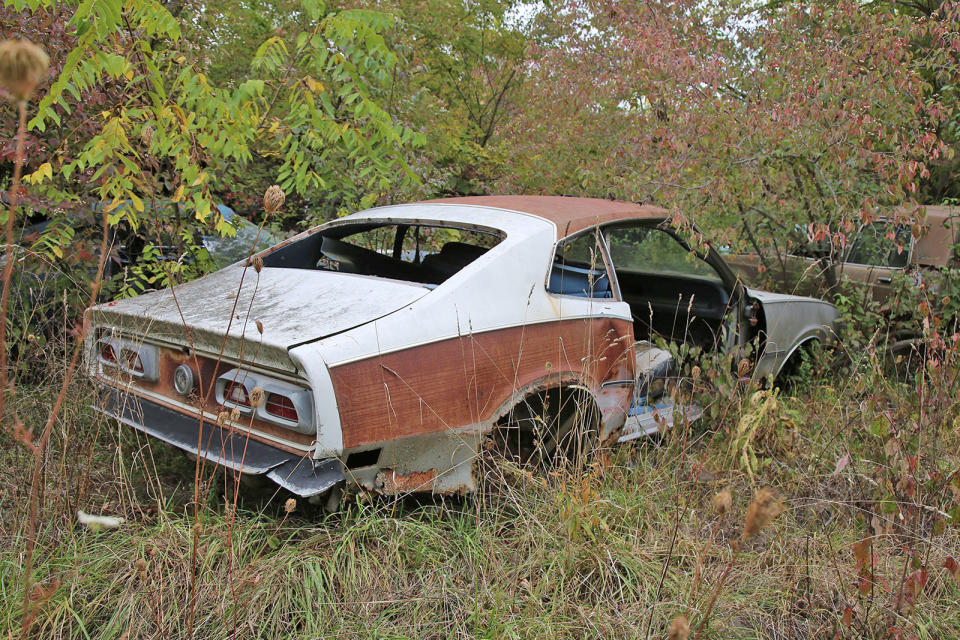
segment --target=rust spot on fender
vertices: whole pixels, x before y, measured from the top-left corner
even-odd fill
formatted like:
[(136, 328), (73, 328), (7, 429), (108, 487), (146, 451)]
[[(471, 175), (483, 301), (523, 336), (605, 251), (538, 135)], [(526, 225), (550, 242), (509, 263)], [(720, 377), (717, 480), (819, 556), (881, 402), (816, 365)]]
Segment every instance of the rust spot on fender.
[(432, 469), (426, 471), (404, 474), (392, 469), (383, 469), (377, 476), (377, 487), (383, 494), (399, 494), (417, 492), (422, 492), (432, 489), (433, 482), (437, 472)]

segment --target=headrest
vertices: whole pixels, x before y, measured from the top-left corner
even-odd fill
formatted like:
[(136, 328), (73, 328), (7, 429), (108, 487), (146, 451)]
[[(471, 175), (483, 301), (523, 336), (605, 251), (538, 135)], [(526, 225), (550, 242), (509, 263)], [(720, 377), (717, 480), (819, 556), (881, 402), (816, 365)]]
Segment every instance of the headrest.
[(453, 241), (444, 244), (439, 253), (441, 257), (446, 261), (456, 263), (465, 266), (485, 253), (488, 250), (485, 248), (460, 242)]

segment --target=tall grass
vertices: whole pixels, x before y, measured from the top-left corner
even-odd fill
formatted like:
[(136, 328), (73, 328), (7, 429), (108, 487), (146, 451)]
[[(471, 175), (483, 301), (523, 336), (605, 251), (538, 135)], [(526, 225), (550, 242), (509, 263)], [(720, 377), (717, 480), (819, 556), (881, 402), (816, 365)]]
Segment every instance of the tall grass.
[[(696, 359), (682, 364), (692, 385), (679, 389), (705, 407), (705, 418), (642, 441), (575, 456), (574, 463), (539, 473), (492, 455), (478, 462), (482, 490), (461, 499), (411, 495), (398, 500), (351, 492), (335, 515), (273, 490), (240, 490), (233, 476), (185, 459), (170, 448), (101, 417), (88, 407), (94, 394), (89, 381), (72, 379), (77, 350), (69, 340), (34, 353), (29, 380), (21, 378), (2, 417), (44, 427), (40, 449), (14, 430), (0, 429), (0, 637), (71, 638), (462, 638), (584, 638), (960, 638), (960, 527), (960, 398), (955, 392), (960, 362), (960, 336), (928, 316), (916, 367), (891, 377), (880, 349), (852, 355), (842, 371), (824, 365), (827, 357), (815, 351), (786, 390), (762, 388), (749, 377), (749, 361)], [(78, 524), (77, 510), (125, 518), (119, 528), (96, 531)]]
[[(463, 499), (412, 497), (397, 502), (354, 493), (333, 516), (302, 502), (288, 515), (283, 494), (243, 492), (235, 506), (224, 477), (205, 478), (197, 505), (190, 480), (194, 465), (165, 446), (96, 418), (85, 406), (90, 389), (74, 384), (45, 459), (32, 603), (36, 607), (32, 638), (186, 637), (190, 594), (195, 592), (195, 638), (666, 637), (669, 622), (682, 614), (704, 638), (959, 637), (956, 604), (960, 590), (947, 559), (960, 557), (960, 531), (949, 513), (957, 508), (956, 470), (960, 461), (955, 398), (932, 400), (924, 385), (946, 384), (927, 371), (918, 385), (897, 386), (866, 365), (838, 383), (830, 378), (811, 379), (804, 396), (781, 398), (768, 429), (758, 431), (752, 444), (762, 464), (750, 471), (731, 459), (728, 448), (739, 420), (753, 409), (744, 390), (725, 397), (719, 417), (593, 457), (581, 469), (538, 475), (495, 460), (487, 462), (482, 492)], [(28, 457), (6, 434), (2, 444), (0, 587), (0, 637), (16, 637), (20, 632)], [(922, 460), (905, 467), (877, 422), (905, 429), (919, 419), (931, 439), (933, 415), (943, 422), (934, 449), (905, 442)], [(770, 486), (783, 501), (786, 511), (753, 538), (742, 535), (748, 504), (759, 486)], [(75, 509), (126, 517), (120, 529), (95, 532), (76, 524)], [(52, 390), (17, 395), (21, 414), (42, 413)], [(196, 591), (191, 591), (191, 540), (197, 534)], [(731, 491), (730, 507), (719, 515), (713, 498), (723, 490)], [(922, 470), (934, 453), (941, 476)], [(918, 477), (913, 498), (906, 493), (911, 472)], [(715, 388), (704, 391), (704, 401), (722, 397)]]

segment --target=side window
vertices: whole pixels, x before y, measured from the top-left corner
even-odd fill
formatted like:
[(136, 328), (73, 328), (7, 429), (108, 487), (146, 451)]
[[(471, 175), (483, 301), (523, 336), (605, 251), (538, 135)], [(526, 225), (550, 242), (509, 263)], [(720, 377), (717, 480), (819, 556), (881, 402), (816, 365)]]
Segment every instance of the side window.
[(599, 234), (594, 232), (584, 234), (559, 245), (552, 265), (548, 288), (548, 292), (556, 294), (577, 296), (591, 298), (612, 298), (613, 296), (609, 279), (602, 256)]
[(903, 225), (892, 227), (886, 222), (874, 222), (864, 227), (858, 234), (847, 255), (846, 262), (853, 264), (877, 266), (891, 268), (902, 268), (907, 267), (912, 240), (910, 229)]
[(684, 276), (694, 276), (721, 281), (719, 275), (709, 264), (686, 248), (675, 238), (664, 230), (648, 226), (638, 226), (610, 227), (606, 233), (611, 259), (618, 274), (621, 270), (634, 272), (667, 273)]

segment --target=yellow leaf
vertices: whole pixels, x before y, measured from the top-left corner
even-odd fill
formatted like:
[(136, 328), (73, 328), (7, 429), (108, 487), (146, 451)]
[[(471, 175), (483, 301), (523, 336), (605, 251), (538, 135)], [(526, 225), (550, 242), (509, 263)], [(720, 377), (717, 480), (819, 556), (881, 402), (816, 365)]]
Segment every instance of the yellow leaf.
[(24, 181), (33, 184), (38, 184), (42, 181), (44, 177), (48, 178), (52, 178), (52, 167), (50, 163), (44, 163), (34, 172), (24, 178)]
[(130, 193), (130, 197), (132, 201), (134, 208), (138, 213), (142, 213), (144, 210), (144, 205), (142, 201), (139, 197), (132, 193)]
[(127, 79), (128, 80), (132, 80), (134, 76), (134, 74), (132, 70), (128, 70), (124, 75)]
[(171, 107), (174, 112), (178, 117), (181, 121), (184, 126), (188, 126), (188, 120), (185, 114), (179, 106), (174, 104)]
[(181, 64), (186, 60), (185, 56), (181, 55), (179, 55), (174, 59), (176, 63)]
[(183, 199), (184, 185), (181, 184), (176, 190), (171, 201), (175, 202), (179, 202)]
[(207, 200), (202, 200), (197, 208), (195, 212), (196, 219), (201, 221), (205, 221), (211, 210), (210, 202)]
[(107, 214), (111, 212), (118, 207), (121, 203), (118, 198), (114, 198), (114, 200), (105, 206), (104, 210)]
[(324, 86), (322, 82), (320, 82), (309, 76), (308, 75), (305, 79), (307, 86), (311, 93), (316, 94), (322, 93), (324, 90)]
[(197, 178), (192, 182), (191, 186), (197, 186), (201, 184), (205, 181), (207, 177), (206, 173), (201, 171)]

